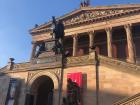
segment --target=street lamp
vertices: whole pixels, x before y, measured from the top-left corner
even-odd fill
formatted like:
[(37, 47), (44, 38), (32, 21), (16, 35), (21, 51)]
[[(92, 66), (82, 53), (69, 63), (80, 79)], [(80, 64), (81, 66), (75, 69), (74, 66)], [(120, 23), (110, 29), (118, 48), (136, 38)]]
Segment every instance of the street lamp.
[(64, 33), (64, 26), (61, 20), (56, 21), (55, 17), (53, 15), (52, 20), (52, 29), (53, 37), (55, 38), (55, 42), (56, 54), (61, 54), (61, 69), (60, 80), (59, 87), (60, 85), (59, 92), (59, 101), (58, 105), (62, 104), (61, 103), (62, 89), (63, 78), (64, 66), (64, 49), (63, 45)]
[(96, 46), (92, 46), (91, 48), (95, 53), (95, 63), (96, 77), (96, 105), (99, 105), (99, 67), (100, 61), (99, 63), (98, 55), (96, 51)]

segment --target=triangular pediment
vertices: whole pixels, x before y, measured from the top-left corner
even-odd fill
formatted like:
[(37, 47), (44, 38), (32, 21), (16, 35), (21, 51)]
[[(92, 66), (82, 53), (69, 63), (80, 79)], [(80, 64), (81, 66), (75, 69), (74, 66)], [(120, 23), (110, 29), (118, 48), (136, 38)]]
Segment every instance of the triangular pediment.
[(112, 17), (116, 15), (119, 15), (120, 17), (120, 14), (124, 14), (138, 9), (115, 9), (117, 10), (113, 9), (110, 9), (106, 10), (87, 10), (79, 11), (81, 12), (68, 17), (67, 16), (65, 20), (64, 18), (64, 22), (63, 20), (65, 26), (69, 25), (73, 25), (74, 24), (86, 22), (94, 20), (92, 21), (94, 21), (98, 20), (103, 19), (106, 17), (108, 17), (112, 16)]
[[(84, 7), (73, 11), (69, 13), (57, 18), (57, 20), (62, 20), (65, 26), (66, 27), (71, 25), (75, 25), (90, 22), (88, 23), (94, 22), (101, 21), (111, 18), (113, 18), (118, 17), (116, 18), (126, 15), (136, 13), (140, 13), (140, 5), (136, 4), (138, 5), (124, 5), (120, 6), (120, 5), (111, 6), (107, 6), (93, 7)], [(49, 29), (49, 28), (51, 25), (51, 21), (47, 23), (39, 26), (31, 30), (31, 33), (33, 33)]]

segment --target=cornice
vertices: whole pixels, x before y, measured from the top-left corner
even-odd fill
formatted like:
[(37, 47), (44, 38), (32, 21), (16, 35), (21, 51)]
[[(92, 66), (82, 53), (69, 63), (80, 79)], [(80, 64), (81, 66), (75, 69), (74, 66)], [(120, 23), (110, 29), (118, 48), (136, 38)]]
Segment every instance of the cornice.
[[(104, 21), (108, 19), (118, 18), (119, 17), (123, 16), (132, 15), (138, 13), (140, 13), (140, 4), (134, 5), (134, 4), (132, 5), (123, 5), (119, 6), (121, 5), (108, 6), (92, 7), (86, 7), (75, 10), (69, 13), (57, 18), (57, 20), (61, 20), (63, 21), (66, 28), (82, 24), (89, 24), (97, 22)], [(47, 32), (50, 32), (51, 21), (47, 23), (39, 26), (38, 27), (31, 30), (30, 29), (30, 33), (33, 35), (36, 35)], [(82, 18), (82, 14), (83, 15), (88, 17), (85, 18)], [(66, 24), (67, 21), (70, 21), (69, 24)], [(89, 15), (90, 15), (92, 16), (87, 16)], [(76, 15), (78, 16), (73, 16)], [(100, 15), (97, 15), (98, 14)], [(77, 21), (74, 21), (75, 20)]]
[[(123, 72), (135, 75), (135, 76), (139, 76), (140, 74), (140, 66), (122, 61), (116, 59), (110, 58), (103, 56), (99, 55), (99, 59), (100, 63), (101, 66), (105, 66), (112, 69)], [(45, 64), (47, 63), (42, 64), (38, 64), (26, 63), (22, 63), (20, 64), (15, 64), (13, 70), (7, 70), (7, 68), (3, 69), (4, 70), (0, 72), (1, 75), (1, 73), (5, 73), (22, 72), (34, 71), (38, 70), (49, 69), (61, 68), (62, 67), (61, 63), (57, 64), (59, 63)], [(74, 57), (69, 57), (64, 60), (65, 61), (64, 66), (65, 68), (81, 66), (95, 65), (94, 53), (90, 53), (92, 54), (82, 56)]]

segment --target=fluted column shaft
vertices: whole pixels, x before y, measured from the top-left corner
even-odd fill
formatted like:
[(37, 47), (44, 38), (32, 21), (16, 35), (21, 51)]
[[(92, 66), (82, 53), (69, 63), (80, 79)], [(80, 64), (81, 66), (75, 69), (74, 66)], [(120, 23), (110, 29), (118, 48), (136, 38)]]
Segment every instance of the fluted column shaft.
[(106, 29), (107, 39), (107, 47), (108, 53), (108, 57), (112, 57), (113, 56), (112, 51), (112, 28), (106, 28), (105, 31)]
[(135, 48), (133, 40), (132, 33), (131, 25), (129, 24), (125, 25), (124, 26), (126, 33), (127, 39), (128, 53), (128, 60), (127, 58), (128, 62), (133, 63), (135, 63)]
[(89, 52), (93, 51), (92, 50), (91, 47), (93, 47), (94, 41), (94, 35), (95, 37), (94, 31), (90, 32), (89, 33)]
[(74, 35), (73, 38), (73, 56), (76, 56), (77, 54), (78, 41), (77, 35)]

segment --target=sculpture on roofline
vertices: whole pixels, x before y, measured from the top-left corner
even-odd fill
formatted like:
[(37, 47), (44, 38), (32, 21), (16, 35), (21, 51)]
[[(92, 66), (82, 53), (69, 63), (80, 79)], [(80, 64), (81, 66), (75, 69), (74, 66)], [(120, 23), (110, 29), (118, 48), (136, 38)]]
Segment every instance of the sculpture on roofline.
[(90, 0), (82, 0), (80, 6), (82, 7), (86, 7), (90, 5)]

